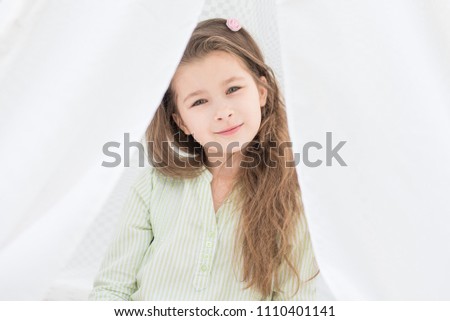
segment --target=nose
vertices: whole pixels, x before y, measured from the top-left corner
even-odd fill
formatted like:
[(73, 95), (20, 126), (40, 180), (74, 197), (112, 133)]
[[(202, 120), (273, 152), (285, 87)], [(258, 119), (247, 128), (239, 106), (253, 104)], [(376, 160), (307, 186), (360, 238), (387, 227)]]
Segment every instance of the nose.
[(221, 120), (232, 117), (232, 116), (234, 113), (234, 112), (231, 108), (227, 107), (222, 107), (224, 108), (219, 108), (216, 113), (216, 117), (215, 115), (216, 120)]

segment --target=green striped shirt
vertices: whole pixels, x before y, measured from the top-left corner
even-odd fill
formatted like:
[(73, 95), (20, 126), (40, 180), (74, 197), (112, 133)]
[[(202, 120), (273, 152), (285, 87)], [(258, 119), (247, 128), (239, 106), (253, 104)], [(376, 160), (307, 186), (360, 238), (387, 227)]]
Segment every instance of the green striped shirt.
[[(319, 272), (314, 257), (305, 219), (301, 219), (295, 250), (295, 261), (300, 273), (301, 284), (298, 293), (292, 296), (296, 285), (293, 278), (287, 278), (281, 283), (282, 293), (272, 291), (270, 297), (264, 298), (254, 289), (245, 287), (238, 267), (242, 266), (242, 262), (233, 263), (233, 253), (238, 216), (233, 201), (236, 191), (232, 191), (215, 214), (211, 190), (212, 173), (205, 167), (201, 175), (193, 179), (176, 179), (164, 176), (152, 167), (144, 169), (132, 187), (124, 207), (116, 235), (109, 247), (94, 282), (94, 287), (89, 296), (89, 300), (315, 300), (315, 279), (308, 281)], [(286, 273), (287, 267), (280, 269), (279, 273)]]

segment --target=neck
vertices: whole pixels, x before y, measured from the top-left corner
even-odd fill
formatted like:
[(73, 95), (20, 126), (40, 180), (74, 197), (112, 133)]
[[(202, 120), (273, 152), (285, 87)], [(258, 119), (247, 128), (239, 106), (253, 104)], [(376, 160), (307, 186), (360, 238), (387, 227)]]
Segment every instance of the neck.
[(212, 157), (208, 158), (206, 165), (208, 169), (213, 175), (214, 178), (218, 178), (226, 180), (232, 180), (236, 177), (239, 170), (240, 161), (239, 152), (235, 153), (229, 154), (225, 157), (220, 158)]

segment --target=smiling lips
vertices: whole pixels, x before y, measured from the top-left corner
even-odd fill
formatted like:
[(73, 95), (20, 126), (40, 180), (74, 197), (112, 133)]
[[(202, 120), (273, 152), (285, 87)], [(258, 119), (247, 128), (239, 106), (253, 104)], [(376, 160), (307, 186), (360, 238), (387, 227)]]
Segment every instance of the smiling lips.
[(231, 127), (225, 130), (220, 132), (216, 132), (217, 134), (228, 135), (234, 134), (236, 132), (240, 129), (243, 124), (243, 123), (237, 126)]

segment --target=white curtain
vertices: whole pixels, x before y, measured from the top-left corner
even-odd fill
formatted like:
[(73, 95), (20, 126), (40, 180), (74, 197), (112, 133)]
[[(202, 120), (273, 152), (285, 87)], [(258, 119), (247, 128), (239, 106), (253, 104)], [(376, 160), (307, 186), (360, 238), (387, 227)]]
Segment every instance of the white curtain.
[[(121, 142), (121, 148), (114, 151), (123, 153), (124, 133), (130, 133), (130, 140), (139, 141), (171, 78), (202, 7), (202, 1), (162, 1), (158, 3), (143, 0), (87, 1), (2, 0), (0, 4), (1, 20), (0, 139), (1, 160), (0, 287), (0, 299), (43, 299), (60, 271), (72, 257), (77, 247), (103, 207), (124, 169), (123, 165), (113, 168), (101, 167), (102, 161), (109, 161), (103, 153), (103, 145), (109, 141)], [(76, 279), (66, 284), (84, 285)]]
[[(448, 1), (378, 1), (280, 1), (278, 9), (283, 64), (286, 75), (286, 88), (294, 144), (299, 152), (308, 141), (321, 142), (322, 150), (313, 149), (310, 158), (324, 160), (323, 165), (316, 167), (300, 166), (302, 188), (314, 246), (323, 277), (337, 299), (418, 300), (450, 300), (450, 197), (450, 6)], [(342, 141), (346, 141), (339, 153), (348, 166), (342, 167), (334, 159), (332, 166), (325, 166), (326, 132), (332, 132), (332, 148)]]
[[(236, 17), (253, 33), (282, 84), (286, 97), (290, 129), (295, 151), (303, 156), (303, 145), (316, 141), (324, 147), (320, 150), (311, 148), (308, 156), (311, 161), (323, 159), (321, 166), (310, 167), (301, 162), (298, 168), (313, 244), (321, 271), (319, 299), (450, 299), (450, 252), (449, 248), (450, 134), (450, 8), (446, 1), (270, 1), (160, 1), (132, 0), (102, 1), (0, 0), (0, 300), (85, 300), (104, 251), (110, 239), (127, 189), (140, 169), (136, 148), (132, 150), (131, 167), (124, 167), (126, 132), (130, 141), (139, 141), (170, 80), (196, 21), (212, 17)], [(120, 143), (121, 164), (114, 168), (103, 167), (103, 144), (112, 141)], [(334, 158), (331, 166), (326, 166), (326, 132), (331, 133), (333, 148), (341, 141), (347, 141), (338, 153), (348, 166), (341, 166)]]

